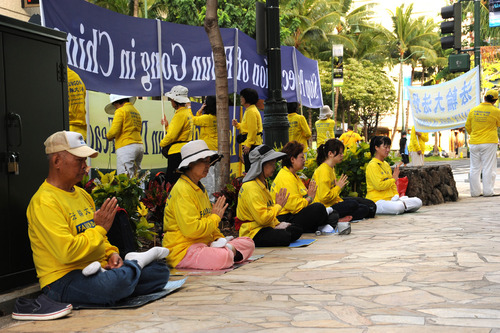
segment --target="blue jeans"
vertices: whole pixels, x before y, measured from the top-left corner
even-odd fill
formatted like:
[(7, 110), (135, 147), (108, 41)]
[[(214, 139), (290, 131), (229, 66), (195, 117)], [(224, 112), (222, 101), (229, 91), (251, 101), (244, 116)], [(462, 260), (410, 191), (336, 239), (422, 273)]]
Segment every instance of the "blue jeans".
[(166, 264), (162, 262), (154, 262), (148, 265), (141, 270), (136, 261), (131, 261), (125, 260), (122, 267), (102, 272), (89, 276), (84, 276), (80, 270), (72, 271), (61, 278), (46, 286), (42, 290), (47, 296), (56, 301), (64, 303), (70, 303), (76, 306), (82, 304), (114, 305), (118, 301), (126, 297), (149, 294), (163, 289), (168, 281), (170, 272)]

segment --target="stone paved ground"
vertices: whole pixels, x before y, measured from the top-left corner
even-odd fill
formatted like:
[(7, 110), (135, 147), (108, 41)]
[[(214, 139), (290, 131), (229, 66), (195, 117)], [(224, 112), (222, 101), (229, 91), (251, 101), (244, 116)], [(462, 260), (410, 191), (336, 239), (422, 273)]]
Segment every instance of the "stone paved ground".
[[(246, 332), (360, 332), (375, 333), (396, 332), (407, 333), (436, 332), (500, 332), (500, 197), (471, 198), (463, 178), (458, 177), (457, 184), (461, 197), (458, 202), (422, 208), (419, 212), (400, 216), (380, 217), (353, 225), (353, 233), (348, 236), (319, 236), (316, 242), (306, 248), (259, 248), (255, 254), (265, 254), (264, 258), (221, 276), (190, 277), (183, 289), (149, 305), (134, 310), (75, 310), (70, 317), (48, 322), (16, 322), (6, 317), (0, 323), (3, 332)], [(496, 193), (500, 193), (500, 179), (497, 178)]]

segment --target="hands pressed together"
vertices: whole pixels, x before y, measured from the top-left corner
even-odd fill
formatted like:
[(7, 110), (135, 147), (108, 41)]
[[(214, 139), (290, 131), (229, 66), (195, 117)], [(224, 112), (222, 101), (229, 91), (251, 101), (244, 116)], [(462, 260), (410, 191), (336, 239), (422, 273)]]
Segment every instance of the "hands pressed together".
[(217, 200), (213, 205), (212, 210), (212, 214), (216, 214), (217, 215), (221, 218), (223, 217), (225, 211), (228, 206), (225, 196), (222, 196), (217, 199)]
[(339, 178), (335, 180), (335, 185), (340, 187), (341, 189), (348, 183), (348, 179), (347, 175), (343, 174), (339, 177)]
[(279, 206), (283, 207), (285, 206), (289, 196), (289, 193), (287, 193), (287, 189), (282, 187), (276, 195), (276, 204), (281, 205)]
[(401, 162), (397, 164), (394, 169), (393, 174), (393, 178), (397, 181), (399, 177), (400, 171), (400, 167), (403, 163)]
[(113, 223), (114, 219), (119, 207), (117, 201), (115, 197), (111, 198), (107, 198), (102, 205), (94, 214), (94, 223), (102, 227), (108, 232)]

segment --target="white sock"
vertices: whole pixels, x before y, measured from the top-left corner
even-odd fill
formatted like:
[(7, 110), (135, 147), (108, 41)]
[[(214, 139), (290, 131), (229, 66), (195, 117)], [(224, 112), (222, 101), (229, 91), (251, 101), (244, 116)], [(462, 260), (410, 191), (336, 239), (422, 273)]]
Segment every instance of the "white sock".
[(225, 237), (226, 241), (228, 242), (234, 239), (234, 236), (229, 236)]
[(327, 224), (326, 225), (320, 226), (318, 228), (319, 231), (323, 232), (330, 233), (334, 231), (334, 229), (331, 225)]
[(228, 240), (227, 242), (226, 238), (220, 238), (215, 241), (213, 241), (210, 245), (210, 247), (216, 248), (220, 248), (224, 247), (227, 244)]
[(101, 271), (103, 272), (105, 271), (101, 266), (100, 262), (96, 261), (94, 261), (83, 269), (82, 272), (82, 273), (84, 276), (88, 276), (93, 275)]
[(331, 207), (326, 207), (326, 210), (328, 215), (332, 213), (333, 212), (333, 208)]
[(141, 253), (137, 252), (130, 252), (125, 256), (125, 260), (136, 260), (139, 266), (143, 268), (152, 262), (156, 260), (163, 259), (168, 256), (169, 252), (168, 248), (160, 247), (154, 247), (149, 250)]

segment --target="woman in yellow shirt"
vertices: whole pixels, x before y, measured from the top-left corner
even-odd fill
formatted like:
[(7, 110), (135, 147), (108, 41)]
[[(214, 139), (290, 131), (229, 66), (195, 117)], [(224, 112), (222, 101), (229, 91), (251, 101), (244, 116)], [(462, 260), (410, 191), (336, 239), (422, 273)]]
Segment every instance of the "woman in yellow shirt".
[(367, 198), (375, 202), (377, 206), (377, 214), (384, 214), (395, 215), (407, 212), (413, 212), (419, 209), (422, 205), (422, 201), (416, 197), (411, 198), (407, 197), (399, 197), (396, 185), (396, 182), (399, 177), (399, 164), (395, 168), (393, 173), (390, 166), (385, 160), (390, 152), (391, 142), (391, 138), (384, 136), (374, 136), (370, 142), (370, 151), (373, 159), (368, 163), (366, 170), (367, 194)]
[(300, 226), (304, 232), (316, 232), (317, 230), (328, 231), (333, 231), (337, 225), (339, 214), (331, 208), (327, 209), (322, 203), (318, 202), (313, 203), (317, 188), (315, 180), (311, 180), (307, 189), (297, 173), (304, 168), (305, 160), (302, 144), (296, 141), (290, 141), (283, 147), (282, 152), (287, 155), (283, 157), (282, 164), (282, 168), (274, 180), (271, 186), (271, 193), (274, 198), (282, 188), (286, 188), (289, 197), (285, 205), (277, 217), (279, 221), (286, 221)]
[(312, 134), (308, 124), (304, 116), (298, 113), (300, 104), (296, 102), (291, 102), (287, 104), (289, 126), (289, 141), (296, 141), (303, 145), (303, 151), (307, 153), (308, 147), (308, 141)]
[(251, 164), (249, 158), (249, 154), (254, 148), (263, 143), (262, 137), (263, 135), (263, 127), (260, 113), (255, 104), (258, 102), (259, 98), (257, 91), (251, 88), (245, 88), (240, 93), (240, 102), (243, 107), (245, 107), (245, 111), (241, 124), (235, 119), (232, 120), (232, 125), (238, 129), (242, 135), (246, 135), (246, 139), (241, 143), (245, 167), (245, 172), (248, 172)]
[(110, 94), (110, 103), (105, 108), (106, 113), (114, 116), (112, 124), (110, 129), (106, 136), (109, 141), (115, 140), (116, 156), (117, 170), (117, 174), (127, 174), (131, 177), (141, 170), (141, 164), (144, 152), (143, 144), (141, 136), (142, 124), (142, 120), (139, 111), (132, 105), (136, 102), (136, 97), (118, 95)]
[[(335, 166), (343, 160), (344, 145), (340, 140), (334, 139), (329, 139), (317, 149), (317, 163), (319, 166), (315, 171), (312, 178), (316, 181), (318, 188), (314, 201), (323, 203), (327, 207), (331, 207), (339, 213), (340, 219), (345, 218), (349, 220), (357, 221), (374, 216), (374, 203), (362, 198), (356, 198), (352, 197), (342, 198), (340, 196), (341, 191), (348, 181), (347, 176), (343, 174), (337, 179), (335, 171)], [(369, 206), (373, 207), (372, 211)]]
[(166, 182), (174, 185), (180, 176), (180, 174), (176, 172), (181, 160), (181, 148), (188, 142), (192, 140), (193, 124), (193, 114), (188, 104), (190, 100), (188, 96), (188, 88), (179, 85), (172, 87), (171, 91), (165, 94), (175, 111), (175, 112), (170, 124), (166, 120), (166, 118), (162, 119), (162, 124), (165, 125), (166, 133), (159, 146), (162, 147), (162, 153), (168, 160), (166, 175)]
[(267, 182), (266, 178), (270, 177), (274, 174), (277, 160), (281, 159), (286, 154), (275, 151), (267, 145), (260, 145), (250, 152), (249, 157), (251, 163), (251, 167), (243, 180), (243, 184), (238, 194), (237, 217), (237, 225), (239, 225), (239, 235), (252, 238), (256, 246), (260, 247), (273, 246), (287, 246), (292, 242), (300, 238), (303, 231), (302, 228), (288, 222), (281, 222), (276, 218), (287, 202), (288, 198), (288, 194), (286, 188), (281, 189), (276, 195), (275, 199), (272, 198), (271, 194), (266, 186)]
[(210, 165), (216, 163), (220, 158), (216, 151), (211, 151), (203, 140), (195, 140), (184, 145), (181, 149), (182, 160), (178, 167), (182, 174), (170, 192), (166, 203), (164, 217), (164, 229), (163, 246), (170, 250), (170, 254), (166, 260), (171, 267), (216, 270), (230, 267), (236, 262), (244, 261), (253, 253), (255, 246), (252, 240), (246, 237), (233, 238), (224, 236), (217, 227), (227, 207), (224, 196), (220, 197), (212, 207), (206, 191), (200, 180), (206, 176)]

